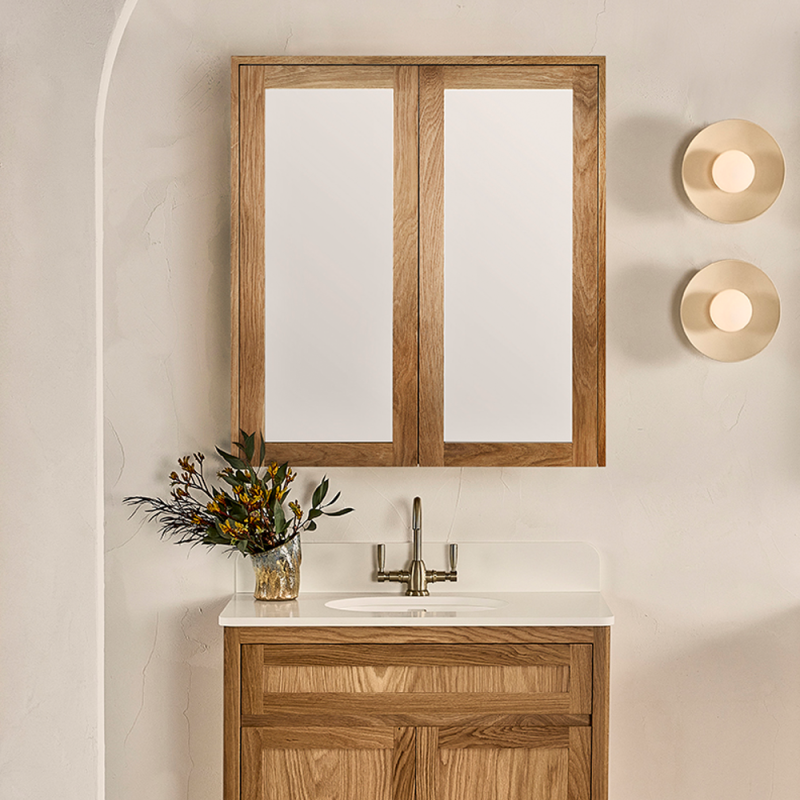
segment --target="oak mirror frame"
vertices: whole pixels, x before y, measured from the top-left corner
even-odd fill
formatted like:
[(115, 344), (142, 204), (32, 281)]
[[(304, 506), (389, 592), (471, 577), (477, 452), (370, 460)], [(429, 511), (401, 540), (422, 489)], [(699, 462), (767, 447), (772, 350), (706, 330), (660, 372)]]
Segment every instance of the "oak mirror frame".
[[(605, 58), (596, 57), (247, 57), (232, 58), (232, 438), (238, 441), (240, 429), (264, 433), (270, 458), (300, 466), (597, 466), (605, 465)], [(561, 206), (567, 234), (552, 247), (561, 248), (561, 302), (518, 307), (531, 324), (518, 330), (514, 358), (525, 356), (555, 336), (538, 336), (535, 325), (564, 329), (558, 378), (512, 361), (496, 375), (529, 373), (505, 392), (494, 377), (486, 381), (499, 399), (514, 394), (517, 408), (537, 408), (537, 394), (565, 398), (559, 424), (532, 442), (513, 434), (500, 441), (446, 439), (456, 391), (445, 370), (455, 371), (453, 232), (444, 230), (452, 215), (455, 159), (447, 150), (456, 118), (454, 96), (498, 99), (503, 94), (551, 99), (560, 93), (561, 133), (550, 137), (566, 153)], [(507, 255), (491, 264), (492, 281), (506, 278), (509, 299), (534, 298), (551, 285), (556, 260), (529, 257), (532, 288), (516, 291), (525, 265), (513, 272)], [(539, 208), (518, 203), (533, 230), (554, 200), (542, 190), (551, 180), (543, 177), (529, 188), (522, 182), (517, 196), (536, 195)], [(523, 125), (514, 133), (523, 148), (539, 149), (536, 133)], [(311, 278), (302, 269), (317, 257), (324, 266)], [(548, 304), (561, 309), (555, 326), (545, 320)], [(363, 388), (355, 388), (355, 371), (370, 378)], [(300, 156), (292, 162), (286, 142), (295, 143)], [(311, 436), (293, 435), (309, 420)], [(499, 214), (501, 232), (511, 215)], [(472, 402), (472, 389), (466, 385), (465, 404)], [(557, 358), (546, 352), (540, 362)], [(292, 190), (300, 200), (286, 200)]]

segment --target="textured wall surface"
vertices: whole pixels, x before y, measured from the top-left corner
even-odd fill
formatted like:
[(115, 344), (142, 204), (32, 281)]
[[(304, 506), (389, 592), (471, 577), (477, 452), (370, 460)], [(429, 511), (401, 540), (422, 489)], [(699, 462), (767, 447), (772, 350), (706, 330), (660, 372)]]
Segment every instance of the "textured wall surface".
[[(600, 470), (444, 469), (328, 470), (356, 512), (323, 528), (317, 535), (357, 541), (406, 538), (411, 497), (424, 497), (428, 538), (586, 540), (602, 553), (604, 592), (614, 610), (611, 785), (613, 800), (795, 797), (800, 786), (800, 683), (796, 667), (800, 638), (800, 544), (797, 527), (800, 433), (795, 414), (798, 392), (798, 162), (800, 115), (796, 107), (799, 10), (774, 0), (738, 8), (734, 16), (718, 0), (656, 4), (622, 0), (552, 3), (495, 1), (210, 3), (140, 0), (122, 47), (110, 94), (107, 158), (106, 346), (108, 435), (108, 764), (113, 796), (133, 800), (144, 788), (155, 797), (216, 798), (220, 766), (220, 636), (213, 619), (231, 585), (230, 564), (217, 554), (172, 550), (119, 509), (119, 498), (133, 491), (157, 491), (171, 456), (226, 439), (228, 406), (228, 57), (233, 54), (605, 54), (608, 58), (608, 467)], [(750, 118), (766, 127), (785, 148), (789, 175), (780, 201), (760, 219), (734, 227), (708, 221), (690, 208), (679, 187), (678, 162), (688, 139), (707, 123), (730, 117)], [(676, 300), (693, 271), (721, 257), (751, 260), (771, 275), (783, 297), (784, 317), (772, 346), (750, 362), (724, 366), (691, 350), (676, 324)]]
[[(108, 758), (110, 797), (216, 799), (220, 779), (221, 647), (215, 616), (231, 587), (231, 564), (219, 554), (171, 548), (119, 508), (126, 493), (159, 491), (173, 456), (226, 441), (228, 415), (228, 62), (232, 54), (605, 54), (608, 58), (608, 467), (604, 469), (340, 469), (327, 471), (357, 512), (325, 526), (315, 535), (357, 541), (407, 538), (411, 497), (422, 495), (429, 539), (587, 540), (601, 552), (604, 592), (618, 619), (613, 635), (611, 797), (616, 800), (795, 798), (800, 787), (800, 681), (796, 667), (800, 646), (800, 541), (797, 534), (800, 435), (795, 412), (800, 384), (798, 299), (800, 112), (797, 108), (799, 9), (776, 0), (737, 8), (733, 16), (719, 0), (657, 4), (620, 0), (552, 3), (481, 1), (218, 3), (140, 0), (122, 45), (111, 88), (107, 135), (106, 317), (108, 530), (107, 589)], [(678, 165), (687, 140), (708, 122), (731, 117), (750, 118), (767, 128), (784, 147), (789, 169), (785, 192), (761, 219), (736, 227), (707, 221), (689, 206), (679, 187)], [(784, 318), (772, 346), (750, 362), (729, 365), (712, 362), (691, 350), (677, 327), (676, 303), (691, 273), (713, 260), (732, 257), (753, 261), (771, 275), (783, 297)]]
[(95, 117), (102, 65), (118, 2), (4, 0), (0, 1), (0, 331), (0, 727), (0, 792), (5, 800), (38, 800), (49, 797), (96, 798), (102, 755), (99, 693), (102, 570), (98, 570), (99, 506), (103, 486), (98, 471), (94, 185)]
[[(105, 351), (105, 615), (107, 796), (116, 800), (217, 800), (221, 785), (221, 635), (215, 617), (233, 588), (233, 564), (218, 553), (169, 547), (120, 504), (124, 495), (160, 493), (176, 455), (224, 443), (228, 431), (229, 393), (229, 57), (234, 54), (605, 54), (608, 58), (608, 467), (604, 469), (329, 469), (355, 513), (326, 525), (317, 535), (347, 541), (405, 540), (413, 495), (423, 496), (427, 537), (442, 540), (584, 540), (601, 552), (604, 592), (618, 619), (613, 633), (611, 795), (614, 800), (701, 798), (794, 800), (800, 787), (800, 612), (799, 373), (800, 115), (798, 109), (800, 8), (775, 0), (735, 8), (718, 0), (643, 3), (632, 0), (340, 0), (229, 0), (138, 0), (128, 23), (111, 79), (105, 134), (104, 339), (95, 336), (94, 193), (94, 121), (103, 59), (118, 3), (2, 1), (3, 68), (0, 72), (0, 306), (2, 498), (0, 549), (0, 714), (0, 783), (10, 799), (92, 798), (97, 775), (98, 601), (95, 453), (95, 347)], [(776, 205), (759, 219), (733, 227), (710, 222), (690, 208), (679, 187), (679, 158), (690, 137), (707, 123), (730, 117), (750, 118), (772, 132), (787, 156), (787, 183)], [(693, 271), (722, 257), (748, 259), (769, 273), (783, 298), (782, 322), (771, 347), (749, 362), (719, 365), (693, 352), (678, 329), (676, 302)]]

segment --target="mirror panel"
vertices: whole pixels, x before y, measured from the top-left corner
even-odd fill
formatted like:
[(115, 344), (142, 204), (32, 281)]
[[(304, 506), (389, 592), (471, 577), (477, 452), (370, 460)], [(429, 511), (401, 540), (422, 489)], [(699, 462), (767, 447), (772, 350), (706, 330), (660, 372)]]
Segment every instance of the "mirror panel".
[(572, 438), (573, 93), (571, 89), (445, 89), (444, 94), (444, 438), (446, 442), (569, 442)]
[(392, 442), (393, 153), (393, 90), (389, 88), (268, 88), (265, 92), (265, 438), (272, 442)]

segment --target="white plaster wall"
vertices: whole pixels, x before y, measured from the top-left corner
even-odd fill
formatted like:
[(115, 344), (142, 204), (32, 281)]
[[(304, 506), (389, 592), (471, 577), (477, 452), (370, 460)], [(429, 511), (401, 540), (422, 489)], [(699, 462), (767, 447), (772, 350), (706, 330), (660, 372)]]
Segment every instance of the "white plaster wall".
[[(460, 0), (249, 1), (139, 0), (122, 43), (111, 85), (106, 133), (105, 222), (106, 517), (106, 722), (108, 797), (120, 800), (218, 799), (221, 785), (221, 635), (214, 619), (233, 586), (233, 567), (221, 554), (170, 547), (120, 505), (123, 495), (161, 493), (175, 456), (225, 442), (228, 429), (229, 57), (234, 54), (605, 54), (608, 58), (608, 461), (607, 469), (328, 469), (328, 474), (357, 512), (323, 527), (316, 536), (355, 541), (403, 540), (412, 496), (423, 496), (429, 539), (588, 540), (602, 553), (604, 592), (618, 619), (613, 635), (611, 794), (613, 800), (794, 799), (800, 790), (800, 543), (797, 520), (800, 509), (799, 345), (800, 159), (800, 7), (775, 0), (736, 6), (717, 0), (678, 0), (660, 4), (628, 0)], [(712, 223), (690, 209), (679, 188), (679, 158), (689, 138), (706, 123), (730, 117), (750, 118), (766, 127), (784, 147), (788, 166), (786, 190), (763, 218), (736, 227)], [(716, 259), (752, 260), (770, 274), (783, 298), (783, 320), (772, 346), (751, 361), (726, 366), (693, 352), (678, 330), (676, 301), (693, 271)]]
[(98, 472), (94, 184), (95, 116), (103, 61), (118, 2), (92, 3), (81, 0), (0, 0), (0, 488), (0, 795), (6, 800), (98, 797), (103, 759), (100, 692), (102, 688), (102, 569), (98, 570), (101, 521), (102, 476)]

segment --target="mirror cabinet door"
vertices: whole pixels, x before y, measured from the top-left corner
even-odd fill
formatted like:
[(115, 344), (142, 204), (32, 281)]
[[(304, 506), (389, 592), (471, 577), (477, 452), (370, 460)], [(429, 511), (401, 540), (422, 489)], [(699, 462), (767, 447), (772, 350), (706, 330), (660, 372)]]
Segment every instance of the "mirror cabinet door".
[(248, 65), (239, 67), (239, 108), (238, 209), (238, 309), (233, 305), (238, 327), (234, 349), (234, 430), (262, 431), (273, 459), (308, 465), (405, 465), (417, 463), (417, 96), (418, 78), (415, 66), (314, 66)]
[(420, 78), (420, 293), (420, 463), (426, 465), (596, 465), (604, 463), (604, 360), (602, 307), (603, 279), (601, 244), (601, 91), (599, 66), (536, 66), (437, 65), (421, 67)]
[(604, 59), (579, 59), (561, 66), (548, 59), (425, 59), (419, 66), (410, 59), (329, 59), (292, 60), (244, 58), (233, 62), (233, 431), (263, 431), (270, 458), (298, 465), (412, 465), (449, 466), (604, 465)]

